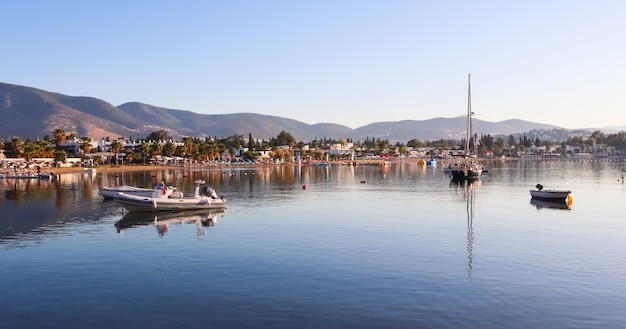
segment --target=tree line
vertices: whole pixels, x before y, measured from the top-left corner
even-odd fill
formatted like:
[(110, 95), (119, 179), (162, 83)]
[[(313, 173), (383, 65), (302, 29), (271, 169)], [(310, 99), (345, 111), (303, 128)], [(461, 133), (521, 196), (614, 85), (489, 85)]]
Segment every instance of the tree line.
[[(426, 140), (412, 139), (405, 143), (400, 142), (392, 143), (387, 139), (373, 138), (368, 137), (363, 141), (355, 141), (351, 139), (316, 138), (309, 142), (297, 141), (291, 133), (282, 130), (276, 137), (268, 139), (254, 139), (251, 133), (246, 140), (243, 135), (233, 135), (225, 138), (209, 137), (183, 137), (181, 141), (174, 141), (165, 130), (154, 131), (144, 138), (126, 140), (139, 145), (134, 149), (124, 149), (124, 145), (119, 141), (125, 138), (111, 140), (107, 137), (107, 149), (92, 149), (92, 139), (88, 136), (78, 137), (73, 133), (67, 134), (63, 129), (55, 129), (50, 135), (46, 135), (41, 139), (33, 140), (14, 137), (8, 140), (0, 140), (0, 149), (4, 150), (5, 156), (12, 158), (51, 158), (63, 162), (69, 156), (85, 156), (94, 152), (113, 152), (117, 162), (118, 154), (123, 152), (127, 163), (143, 163), (156, 156), (177, 156), (200, 161), (222, 159), (226, 153), (231, 158), (239, 152), (242, 159), (256, 159), (261, 151), (269, 151), (272, 158), (283, 160), (293, 156), (296, 149), (303, 156), (319, 160), (323, 159), (326, 150), (332, 145), (346, 145), (350, 142), (356, 155), (372, 155), (379, 156), (383, 154), (396, 155), (406, 154), (410, 149), (422, 148), (437, 152), (437, 150), (464, 150), (466, 140), (441, 139), (432, 141)], [(495, 156), (513, 156), (528, 149), (532, 146), (556, 146), (556, 153), (565, 154), (565, 144), (584, 148), (599, 144), (615, 147), (618, 151), (626, 149), (626, 132), (605, 135), (602, 131), (594, 131), (590, 137), (584, 138), (575, 136), (561, 142), (527, 138), (525, 134), (516, 137), (510, 134), (506, 140), (502, 137), (495, 138), (489, 134), (471, 137), (469, 145), (477, 145), (476, 150), (471, 150), (479, 156), (484, 156), (488, 151)], [(69, 154), (69, 150), (62, 146), (66, 140), (77, 140), (81, 154)]]

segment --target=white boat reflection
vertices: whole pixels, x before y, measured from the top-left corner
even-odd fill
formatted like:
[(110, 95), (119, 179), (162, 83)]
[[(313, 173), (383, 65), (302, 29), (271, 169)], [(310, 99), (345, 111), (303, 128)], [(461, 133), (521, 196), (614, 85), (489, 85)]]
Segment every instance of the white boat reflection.
[(536, 206), (538, 210), (539, 209), (546, 208), (554, 209), (571, 210), (572, 201), (568, 201), (558, 202), (542, 200), (531, 198), (530, 203), (530, 204)]
[(185, 224), (195, 224), (197, 228), (196, 235), (206, 235), (206, 227), (210, 227), (214, 226), (218, 218), (224, 216), (225, 210), (221, 210), (194, 210), (175, 212), (162, 212), (158, 213), (138, 212), (129, 212), (121, 219), (114, 224), (119, 234), (123, 234), (127, 229), (132, 228), (146, 226), (154, 226), (157, 232), (161, 236), (165, 236), (169, 231), (171, 225), (181, 226)]

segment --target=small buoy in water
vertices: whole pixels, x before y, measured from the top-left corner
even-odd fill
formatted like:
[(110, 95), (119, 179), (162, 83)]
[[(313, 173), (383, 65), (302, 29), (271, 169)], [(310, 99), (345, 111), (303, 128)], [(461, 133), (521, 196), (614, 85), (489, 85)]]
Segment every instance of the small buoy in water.
[(306, 189), (306, 185), (303, 185), (302, 188), (304, 191)]
[(359, 183), (364, 184), (366, 183), (366, 180), (363, 180)]

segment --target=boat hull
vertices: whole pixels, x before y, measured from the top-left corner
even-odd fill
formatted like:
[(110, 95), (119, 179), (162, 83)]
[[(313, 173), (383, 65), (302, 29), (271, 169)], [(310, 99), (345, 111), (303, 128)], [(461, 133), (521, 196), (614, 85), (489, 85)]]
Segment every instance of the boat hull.
[(447, 171), (450, 175), (452, 179), (457, 181), (468, 180), (475, 180), (480, 178), (482, 171), (478, 166), (461, 164), (455, 164), (454, 166), (450, 166)]
[(568, 198), (572, 191), (566, 190), (530, 190), (530, 194), (533, 199), (548, 201), (555, 202), (566, 202)]
[(160, 198), (144, 197), (126, 194), (122, 192), (117, 195), (116, 199), (120, 204), (123, 207), (129, 211), (138, 212), (180, 211), (183, 210), (201, 210), (222, 209), (226, 209), (226, 200), (219, 198), (215, 199), (207, 196), (187, 198)]
[(104, 198), (109, 199), (114, 199), (119, 193), (123, 193), (133, 195), (144, 197), (151, 197), (154, 191), (154, 189), (134, 187), (135, 186), (121, 185), (123, 186), (104, 187), (100, 189), (100, 193)]

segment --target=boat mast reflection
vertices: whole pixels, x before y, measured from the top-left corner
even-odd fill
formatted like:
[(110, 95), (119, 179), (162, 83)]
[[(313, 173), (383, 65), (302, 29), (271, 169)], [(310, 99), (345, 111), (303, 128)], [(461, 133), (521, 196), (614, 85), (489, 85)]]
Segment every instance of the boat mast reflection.
[(468, 277), (471, 278), (473, 266), (473, 245), (474, 239), (473, 222), (474, 212), (475, 190), (476, 186), (472, 183), (478, 183), (477, 182), (468, 182), (465, 186), (466, 214), (467, 212), (467, 241), (468, 263)]
[(467, 249), (468, 277), (471, 279), (473, 267), (473, 244), (475, 239), (473, 227), (474, 209), (475, 198), (477, 189), (482, 185), (482, 180), (478, 179), (473, 180), (464, 180), (460, 181), (452, 180), (450, 184), (452, 187), (463, 188), (463, 194), (466, 206), (467, 243), (466, 251)]

